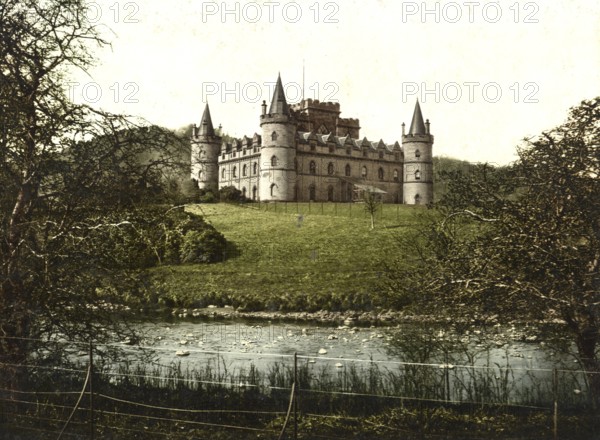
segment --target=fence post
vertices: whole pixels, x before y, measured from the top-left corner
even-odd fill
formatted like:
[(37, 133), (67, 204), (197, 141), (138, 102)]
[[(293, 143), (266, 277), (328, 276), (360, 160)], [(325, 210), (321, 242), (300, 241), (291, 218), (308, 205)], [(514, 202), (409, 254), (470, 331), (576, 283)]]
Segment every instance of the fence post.
[(555, 367), (553, 370), (553, 392), (554, 396), (553, 421), (553, 439), (558, 440), (558, 379), (557, 370)]
[(294, 440), (297, 440), (298, 429), (297, 410), (297, 401), (298, 383), (297, 360), (297, 351), (294, 354), (294, 385), (295, 383), (294, 389), (293, 402), (294, 424)]
[(90, 338), (89, 347), (89, 352), (90, 372), (89, 387), (90, 419), (90, 439), (93, 440), (94, 438), (94, 415), (95, 417), (94, 410), (94, 394), (93, 383), (94, 373), (93, 344)]

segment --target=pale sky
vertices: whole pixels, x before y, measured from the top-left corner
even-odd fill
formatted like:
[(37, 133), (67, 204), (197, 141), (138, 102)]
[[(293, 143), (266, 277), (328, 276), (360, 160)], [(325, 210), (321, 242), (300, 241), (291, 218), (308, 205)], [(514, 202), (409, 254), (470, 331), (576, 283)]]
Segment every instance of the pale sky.
[(300, 100), (304, 67), (304, 97), (339, 101), (343, 117), (360, 118), (361, 137), (388, 143), (401, 140), (401, 123), (409, 125), (417, 96), (435, 137), (434, 154), (471, 161), (507, 164), (515, 159), (515, 147), (523, 137), (536, 135), (563, 122), (570, 107), (600, 94), (600, 2), (586, 0), (522, 2), (512, 1), (407, 2), (388, 0), (213, 2), (194, 0), (100, 0), (91, 3), (89, 17), (111, 28), (112, 49), (97, 50), (100, 65), (90, 70), (91, 78), (77, 73), (71, 92), (75, 101), (85, 100), (105, 110), (141, 116), (156, 124), (175, 129), (199, 121), (207, 99), (215, 126), (222, 125), (225, 132), (238, 137), (260, 133), (259, 119), (261, 99), (270, 102), (270, 88), (280, 71), (289, 103)]

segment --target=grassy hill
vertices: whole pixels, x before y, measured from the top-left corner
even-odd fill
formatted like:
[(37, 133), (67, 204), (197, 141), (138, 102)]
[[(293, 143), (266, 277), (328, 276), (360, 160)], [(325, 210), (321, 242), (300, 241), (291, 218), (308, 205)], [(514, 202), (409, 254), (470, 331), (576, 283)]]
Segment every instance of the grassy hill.
[(168, 305), (186, 307), (202, 307), (210, 304), (235, 306), (248, 310), (300, 310), (304, 311), (361, 309), (368, 310), (385, 304), (379, 293), (384, 262), (390, 260), (396, 253), (395, 237), (414, 227), (424, 208), (399, 205), (383, 205), (377, 216), (375, 230), (370, 230), (368, 217), (359, 204), (311, 203), (251, 205), (207, 204), (190, 206), (189, 210), (201, 215), (223, 233), (230, 244), (225, 261), (210, 265), (191, 265), (158, 267), (150, 272), (158, 289), (158, 297)]

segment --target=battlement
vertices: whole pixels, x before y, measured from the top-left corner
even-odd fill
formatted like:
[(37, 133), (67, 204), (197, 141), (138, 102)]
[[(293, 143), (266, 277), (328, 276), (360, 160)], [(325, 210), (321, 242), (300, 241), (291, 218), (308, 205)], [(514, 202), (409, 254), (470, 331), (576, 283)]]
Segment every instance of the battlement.
[(338, 118), (337, 122), (339, 127), (341, 125), (347, 127), (360, 127), (358, 118)]
[(320, 102), (318, 99), (306, 98), (295, 104), (289, 106), (294, 111), (298, 111), (306, 109), (317, 109), (325, 111), (336, 112), (340, 113), (340, 104), (337, 102)]

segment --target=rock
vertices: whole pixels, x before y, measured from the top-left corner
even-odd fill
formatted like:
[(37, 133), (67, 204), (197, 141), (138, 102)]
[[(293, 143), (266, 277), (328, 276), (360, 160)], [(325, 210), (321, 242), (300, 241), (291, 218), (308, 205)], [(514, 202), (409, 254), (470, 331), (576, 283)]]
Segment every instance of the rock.
[(319, 348), (318, 354), (327, 354), (327, 350), (323, 348), (321, 348), (320, 350)]
[(179, 350), (175, 352), (176, 356), (184, 357), (185, 356), (189, 356), (190, 352), (186, 350)]

